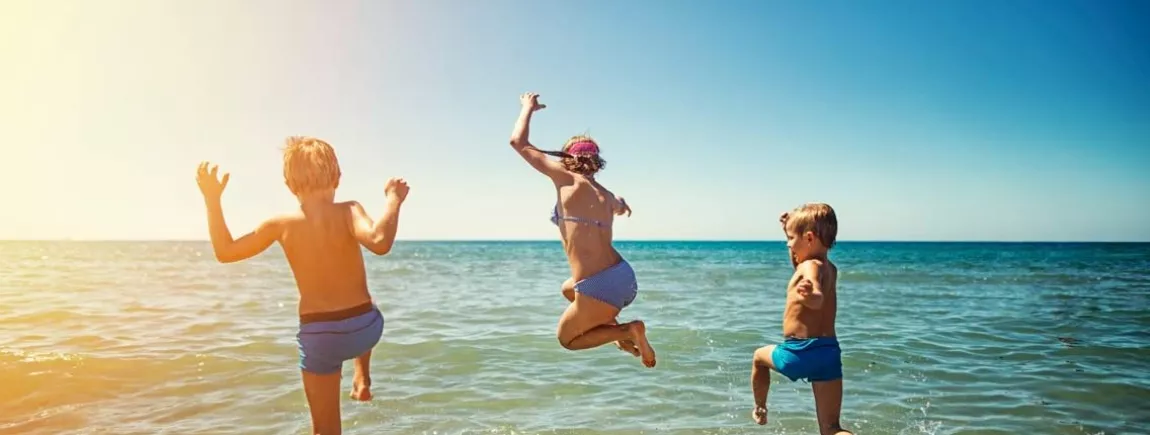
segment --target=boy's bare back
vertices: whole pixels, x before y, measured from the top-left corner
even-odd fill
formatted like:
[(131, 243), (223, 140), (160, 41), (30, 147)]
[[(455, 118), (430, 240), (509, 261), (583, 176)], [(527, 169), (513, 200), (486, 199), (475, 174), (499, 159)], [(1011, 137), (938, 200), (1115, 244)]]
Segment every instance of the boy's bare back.
[(371, 400), (370, 361), (373, 347), (378, 344), (384, 329), (384, 316), (368, 292), (362, 247), (377, 255), (387, 254), (392, 248), (398, 227), (400, 210), (410, 188), (402, 178), (390, 178), (384, 187), (386, 209), (378, 221), (374, 221), (357, 201), (335, 203), (334, 198), (342, 174), (333, 147), (317, 138), (294, 136), (287, 139), (284, 151), (284, 182), (300, 204), (296, 211), (266, 220), (254, 230), (238, 238), (233, 237), (224, 219), (221, 197), (230, 177), (226, 172), (220, 177), (216, 166), (203, 161), (197, 170), (196, 181), (204, 197), (214, 256), (222, 263), (234, 263), (256, 256), (277, 242), (283, 247), (299, 291), (299, 331), (296, 335), (303, 383), (312, 419), (312, 433), (341, 434), (339, 393), (342, 365), (347, 360), (356, 360), (351, 398), (362, 401)]
[(300, 314), (338, 311), (370, 302), (363, 255), (355, 235), (356, 218), (362, 208), (355, 202), (304, 204), (298, 212), (278, 218), (282, 229), (280, 241), (296, 281), (300, 296), (299, 305)]
[[(836, 289), (837, 279), (837, 267), (829, 260), (810, 259), (799, 264), (788, 284), (786, 302), (783, 319), (783, 336), (799, 338), (836, 337), (835, 322), (837, 307)], [(803, 293), (812, 293), (816, 284), (820, 288), (816, 289), (823, 295), (821, 305), (816, 309), (809, 307), (803, 303)], [(810, 279), (810, 275), (816, 275), (817, 279)]]

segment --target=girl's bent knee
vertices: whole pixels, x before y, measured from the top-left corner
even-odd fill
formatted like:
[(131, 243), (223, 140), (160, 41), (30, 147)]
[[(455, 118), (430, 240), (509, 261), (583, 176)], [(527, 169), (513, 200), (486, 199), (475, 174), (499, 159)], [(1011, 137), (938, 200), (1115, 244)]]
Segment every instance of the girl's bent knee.
[(568, 350), (572, 350), (571, 345), (576, 337), (563, 337), (562, 335), (558, 335), (557, 340), (562, 347)]

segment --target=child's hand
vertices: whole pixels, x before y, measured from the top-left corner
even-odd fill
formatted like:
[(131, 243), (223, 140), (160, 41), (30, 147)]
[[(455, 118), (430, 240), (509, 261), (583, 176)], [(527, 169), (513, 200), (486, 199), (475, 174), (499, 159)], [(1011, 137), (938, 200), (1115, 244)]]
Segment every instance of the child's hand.
[(617, 198), (617, 199), (621, 207), (616, 211), (616, 215), (621, 215), (625, 213), (629, 218), (632, 212), (631, 209), (622, 196)]
[(805, 298), (811, 296), (813, 289), (813, 283), (808, 279), (804, 278), (797, 283), (795, 287), (795, 290), (797, 294)]
[(539, 94), (527, 92), (521, 95), (521, 103), (523, 107), (528, 108), (533, 112), (539, 110), (544, 109), (547, 105), (540, 104), (538, 101)]
[(785, 211), (780, 215), (779, 219), (780, 223), (783, 225), (784, 229), (787, 221), (789, 217), (789, 212)]
[(390, 178), (385, 185), (385, 193), (389, 199), (397, 201), (401, 203), (404, 201), (409, 191), (409, 187), (403, 178)]
[(197, 171), (196, 180), (199, 187), (205, 199), (219, 199), (229, 180), (230, 174), (226, 173), (222, 174), (222, 179), (217, 179), (217, 174), (218, 166), (212, 164), (209, 171), (209, 162), (204, 161), (200, 164)]
[(795, 290), (798, 295), (799, 295), (803, 305), (816, 309), (821, 307), (823, 299), (823, 293), (814, 293), (814, 285), (811, 280), (804, 278), (796, 285)]

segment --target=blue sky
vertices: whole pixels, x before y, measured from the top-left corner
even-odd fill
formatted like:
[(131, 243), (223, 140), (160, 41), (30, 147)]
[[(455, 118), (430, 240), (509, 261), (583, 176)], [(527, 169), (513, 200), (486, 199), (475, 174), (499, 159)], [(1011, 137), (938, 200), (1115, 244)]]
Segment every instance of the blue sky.
[(534, 2), (509, 0), (389, 2), (185, 1), (100, 3), (18, 0), (0, 5), (0, 49), (11, 78), (0, 83), (0, 115), (8, 138), (0, 184), (8, 203), (0, 215), (0, 238), (206, 239), (206, 221), (192, 175), (199, 160), (211, 160), (233, 174), (223, 205), (234, 234), (243, 233), (267, 216), (295, 207), (281, 179), (279, 150), (286, 135), (316, 135), (334, 144), (345, 172), (340, 198), (361, 200), (374, 214), (382, 210), (382, 185), (389, 176), (404, 176), (413, 186), (399, 232), (406, 239), (556, 239), (547, 217), (555, 196), (549, 183), (520, 160), (507, 144), (522, 91), (537, 91), (548, 108), (536, 116), (531, 139), (541, 147), (557, 148), (568, 136), (588, 131), (600, 141), (608, 164), (600, 180), (632, 203), (636, 214), (615, 224), (618, 239), (779, 239), (776, 215), (805, 201), (824, 201), (837, 208), (842, 240), (1150, 240), (1150, 28), (1150, 3), (1135, 1), (809, 1), (629, 1)]

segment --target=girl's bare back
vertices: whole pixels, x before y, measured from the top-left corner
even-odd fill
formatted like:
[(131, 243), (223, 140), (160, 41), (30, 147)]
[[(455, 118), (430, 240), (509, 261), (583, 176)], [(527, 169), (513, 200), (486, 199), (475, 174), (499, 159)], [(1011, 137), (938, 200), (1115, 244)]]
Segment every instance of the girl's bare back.
[[(562, 239), (572, 266), (572, 274), (575, 279), (582, 279), (619, 262), (620, 258), (613, 246), (613, 219), (619, 207), (617, 199), (614, 194), (593, 180), (577, 175), (573, 175), (574, 181), (569, 185), (557, 187), (560, 214), (568, 219), (577, 221), (570, 224), (559, 225)], [(589, 221), (594, 225), (586, 225)]]

